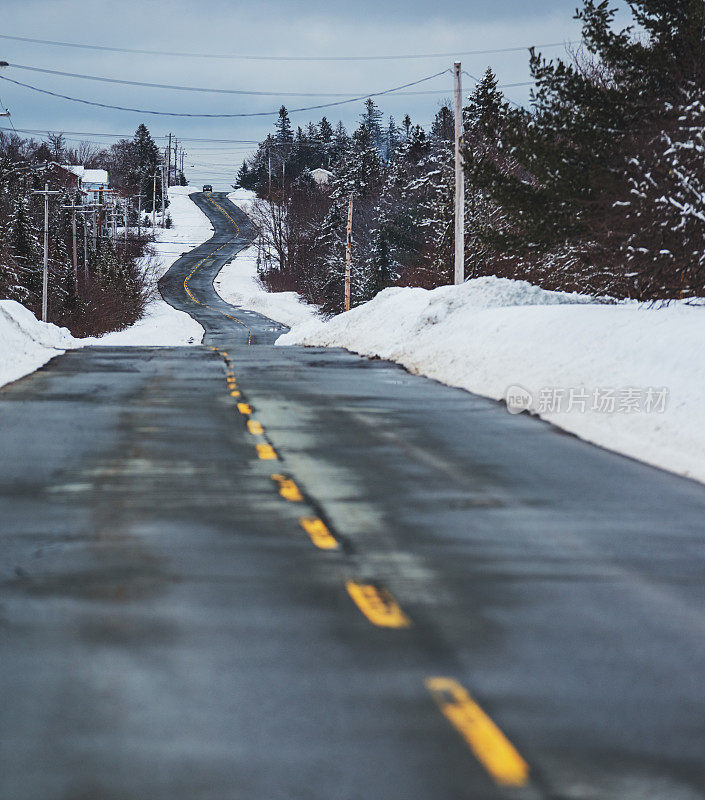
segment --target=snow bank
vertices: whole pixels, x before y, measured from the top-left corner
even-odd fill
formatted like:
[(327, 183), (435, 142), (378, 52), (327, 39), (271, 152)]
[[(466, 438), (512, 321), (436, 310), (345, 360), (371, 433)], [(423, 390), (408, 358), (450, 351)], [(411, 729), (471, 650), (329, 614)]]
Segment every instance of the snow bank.
[(258, 282), (256, 266), (257, 248), (252, 246), (237, 255), (235, 260), (225, 265), (214, 281), (215, 290), (225, 302), (260, 313), (275, 321), (291, 326), (317, 318), (317, 309), (307, 304), (294, 292), (269, 293)]
[(0, 300), (0, 386), (16, 380), (36, 370), (55, 356), (63, 353), (67, 350), (82, 346), (83, 342), (72, 337), (68, 330), (49, 323), (39, 322), (31, 312), (19, 303), (11, 300)]
[(705, 482), (705, 375), (700, 350), (705, 337), (705, 308), (676, 303), (658, 309), (637, 302), (606, 306), (583, 296), (544, 291), (524, 282), (489, 277), (470, 281), (459, 287), (445, 287), (434, 290), (399, 288), (387, 289), (370, 302), (328, 321), (311, 321), (297, 326), (277, 340), (280, 345), (338, 346), (366, 355), (397, 361), (411, 371), (495, 399), (507, 399), (512, 410), (528, 409), (558, 426), (596, 444), (686, 476)]
[[(125, 330), (111, 333), (95, 339), (85, 340), (86, 344), (105, 346), (174, 346), (200, 344), (204, 332), (202, 327), (189, 315), (172, 307), (157, 294), (150, 302), (143, 317), (136, 323)], [(157, 228), (155, 232), (156, 242), (152, 248), (156, 255), (156, 270), (155, 279), (162, 277), (180, 256), (211, 238), (214, 229), (207, 217), (188, 197), (197, 190), (192, 187), (178, 187), (168, 188), (169, 205), (168, 212), (172, 220), (172, 227), (168, 229)]]
[(256, 197), (256, 195), (254, 191), (239, 188), (228, 194), (226, 198), (246, 213), (248, 214)]

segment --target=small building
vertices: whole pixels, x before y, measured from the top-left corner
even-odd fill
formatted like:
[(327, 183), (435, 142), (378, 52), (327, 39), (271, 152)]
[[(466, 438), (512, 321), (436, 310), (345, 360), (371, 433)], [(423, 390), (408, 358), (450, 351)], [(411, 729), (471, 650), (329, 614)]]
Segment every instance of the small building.
[(100, 187), (107, 189), (109, 185), (109, 175), (107, 170), (99, 169), (88, 169), (79, 165), (62, 165), (63, 168), (77, 176), (78, 180), (78, 188), (84, 191), (97, 191)]
[(327, 185), (334, 176), (332, 172), (323, 168), (317, 168), (313, 170), (312, 169), (311, 174), (315, 182), (319, 185)]

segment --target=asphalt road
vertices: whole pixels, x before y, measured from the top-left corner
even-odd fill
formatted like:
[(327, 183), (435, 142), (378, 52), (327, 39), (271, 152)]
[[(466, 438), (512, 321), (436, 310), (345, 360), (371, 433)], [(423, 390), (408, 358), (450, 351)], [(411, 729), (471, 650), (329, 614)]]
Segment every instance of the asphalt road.
[(705, 487), (600, 450), (526, 416), (510, 416), (500, 405), (343, 351), (272, 347), (280, 327), (261, 316), (228, 306), (212, 291), (213, 276), (251, 236), (248, 220), (219, 194), (193, 197), (216, 224), (213, 240), (178, 260), (161, 285), (166, 300), (197, 318), (206, 329), (205, 346), (192, 348), (88, 348), (68, 353), (0, 392), (0, 796), (4, 800), (529, 800), (682, 800), (705, 796)]

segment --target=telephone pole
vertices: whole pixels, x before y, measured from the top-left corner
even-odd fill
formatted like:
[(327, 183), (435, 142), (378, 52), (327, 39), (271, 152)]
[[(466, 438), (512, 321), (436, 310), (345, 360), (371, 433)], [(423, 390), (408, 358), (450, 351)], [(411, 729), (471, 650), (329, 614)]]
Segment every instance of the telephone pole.
[(44, 230), (43, 253), (43, 272), (42, 295), (42, 322), (48, 322), (48, 262), (49, 240), (49, 195), (60, 195), (63, 192), (56, 190), (50, 191), (48, 181), (44, 190), (32, 190), (33, 194), (44, 194)]
[(164, 230), (165, 226), (166, 206), (166, 200), (168, 192), (165, 186), (165, 164), (162, 162), (161, 169), (162, 205), (161, 226)]
[(156, 191), (157, 177), (158, 173), (155, 171), (153, 178), (152, 216), (152, 230), (154, 231), (156, 220)]
[(454, 284), (459, 285), (463, 283), (465, 278), (464, 255), (464, 208), (465, 202), (463, 162), (461, 149), (462, 143), (463, 127), (462, 90), (461, 62), (455, 62), (453, 71), (454, 77), (454, 127), (455, 149), (455, 200), (454, 251), (455, 255), (454, 264)]
[(167, 187), (171, 185), (171, 159), (172, 139), (172, 135), (171, 131), (168, 135), (167, 158)]
[(346, 248), (345, 292), (344, 301), (344, 310), (349, 312), (351, 297), (351, 274), (352, 252), (352, 233), (353, 211), (353, 196), (350, 195), (349, 200), (347, 225)]

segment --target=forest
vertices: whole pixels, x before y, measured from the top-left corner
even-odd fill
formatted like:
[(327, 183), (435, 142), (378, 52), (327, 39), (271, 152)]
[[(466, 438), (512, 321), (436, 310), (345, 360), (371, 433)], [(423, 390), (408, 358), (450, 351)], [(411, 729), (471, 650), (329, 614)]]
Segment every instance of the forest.
[[(126, 327), (138, 320), (156, 287), (150, 264), (150, 218), (146, 215), (139, 226), (133, 205), (128, 208), (128, 237), (114, 235), (119, 223), (124, 234), (125, 197), (141, 194), (151, 200), (155, 185), (153, 177), (160, 164), (161, 153), (145, 125), (140, 125), (132, 139), (122, 139), (106, 149), (82, 141), (75, 150), (69, 147), (63, 134), (50, 135), (44, 142), (24, 138), (16, 133), (0, 132), (0, 298), (19, 301), (40, 317), (42, 304), (44, 199), (38, 192), (47, 184), (56, 194), (49, 196), (49, 262), (48, 321), (69, 328), (75, 336), (97, 335)], [(79, 165), (107, 170), (117, 199), (112, 210), (117, 219), (111, 235), (107, 199), (100, 226), (93, 213), (76, 212), (77, 259), (74, 265), (73, 211), (82, 206), (89, 208), (96, 198), (83, 195), (67, 182), (65, 172), (56, 165)], [(156, 210), (162, 209), (162, 186), (156, 181)]]
[[(527, 280), (544, 287), (620, 299), (665, 300), (705, 295), (705, 10), (701, 0), (634, 0), (630, 5), (634, 24), (622, 30), (615, 25), (616, 7), (608, 1), (585, 0), (577, 15), (582, 25), (582, 41), (563, 58), (548, 60), (531, 50), (529, 67), (535, 85), (528, 108), (515, 105), (503, 95), (490, 68), (476, 85), (463, 110), (463, 152), (466, 177), (465, 242), (466, 278), (490, 275)], [(407, 116), (399, 122), (385, 116), (369, 98), (353, 133), (325, 118), (294, 128), (284, 106), (272, 131), (240, 168), (234, 185), (257, 192), (254, 214), (259, 231), (259, 273), (264, 284), (275, 290), (294, 290), (329, 314), (342, 311), (348, 201), (353, 199), (353, 305), (363, 302), (390, 285), (433, 287), (451, 282), (453, 259), (453, 113), (447, 104), (441, 105), (427, 131)], [(320, 167), (331, 173), (328, 183), (318, 183), (311, 174)]]

